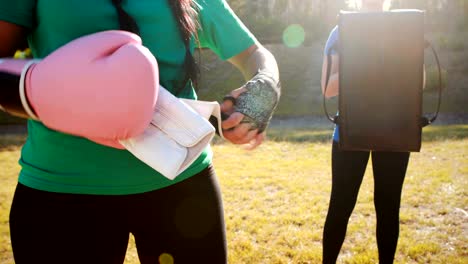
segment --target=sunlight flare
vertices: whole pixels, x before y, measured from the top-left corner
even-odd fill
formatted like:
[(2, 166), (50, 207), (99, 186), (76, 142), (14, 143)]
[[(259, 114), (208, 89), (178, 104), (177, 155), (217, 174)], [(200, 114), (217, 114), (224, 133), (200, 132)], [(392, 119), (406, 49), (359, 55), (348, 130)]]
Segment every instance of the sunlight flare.
[(303, 27), (301, 25), (297, 24), (291, 24), (284, 30), (283, 35), (283, 43), (288, 47), (293, 48), (298, 47), (303, 44), (303, 43), (305, 39), (305, 31)]

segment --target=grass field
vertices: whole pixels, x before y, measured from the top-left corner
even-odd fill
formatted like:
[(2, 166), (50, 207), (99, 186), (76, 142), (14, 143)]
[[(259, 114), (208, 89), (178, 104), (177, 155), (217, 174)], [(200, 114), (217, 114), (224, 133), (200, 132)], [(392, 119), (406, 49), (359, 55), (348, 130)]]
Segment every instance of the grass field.
[[(249, 152), (239, 147), (218, 141), (213, 144), (215, 155), (214, 162), (222, 189), (227, 229), (229, 263), (238, 264), (317, 263), (321, 262), (321, 235), (327, 208), (331, 184), (330, 165), (330, 128), (286, 129), (275, 128), (269, 130), (269, 140), (257, 149)], [(468, 263), (468, 125), (430, 126), (424, 129), (422, 151), (412, 154), (405, 182), (402, 199), (400, 236), (395, 263)], [(347, 236), (338, 263), (377, 263), (377, 253), (375, 237), (375, 216), (373, 204), (373, 183), (370, 163), (360, 191), (357, 205), (350, 220)], [(25, 135), (0, 135), (0, 263), (13, 263), (9, 239), (8, 214), (19, 168), (17, 163), (20, 153), (20, 147), (25, 139)], [(134, 246), (131, 240), (125, 264), (139, 263)]]

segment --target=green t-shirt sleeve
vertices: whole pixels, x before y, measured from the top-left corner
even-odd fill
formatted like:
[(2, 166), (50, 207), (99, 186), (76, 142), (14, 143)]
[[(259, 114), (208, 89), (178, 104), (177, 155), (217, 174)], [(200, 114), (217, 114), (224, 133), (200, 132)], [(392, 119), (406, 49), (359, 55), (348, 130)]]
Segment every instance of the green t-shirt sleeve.
[(0, 20), (12, 23), (29, 28), (33, 27), (35, 14), (34, 16), (35, 5), (37, 0), (0, 0)]
[(201, 48), (208, 48), (212, 50), (222, 59), (225, 60), (230, 58), (240, 53), (252, 45), (257, 41), (253, 35), (235, 14), (226, 2), (225, 0), (198, 0), (198, 8), (199, 20), (201, 28), (198, 33), (199, 44)]

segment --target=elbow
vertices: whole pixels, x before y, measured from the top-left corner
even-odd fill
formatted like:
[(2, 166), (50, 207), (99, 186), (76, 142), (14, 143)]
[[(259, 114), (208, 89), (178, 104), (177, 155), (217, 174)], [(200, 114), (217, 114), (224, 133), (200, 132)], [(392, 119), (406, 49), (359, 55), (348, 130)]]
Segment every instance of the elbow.
[(323, 92), (325, 98), (331, 98), (337, 95), (339, 93), (332, 91), (330, 90), (332, 89), (327, 89), (327, 91), (325, 92)]
[(332, 74), (328, 80), (328, 82), (322, 81), (322, 91), (323, 95), (327, 98), (333, 97), (339, 94), (339, 81), (338, 74)]
[(334, 96), (330, 94), (332, 93), (326, 92), (324, 95), (325, 98), (329, 99), (330, 98)]

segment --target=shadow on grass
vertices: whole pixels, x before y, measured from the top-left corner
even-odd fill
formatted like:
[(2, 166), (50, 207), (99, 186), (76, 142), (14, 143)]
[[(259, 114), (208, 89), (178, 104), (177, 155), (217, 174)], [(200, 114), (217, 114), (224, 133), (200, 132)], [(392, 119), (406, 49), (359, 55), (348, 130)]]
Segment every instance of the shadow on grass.
[(26, 132), (25, 134), (0, 134), (0, 151), (4, 151), (15, 150), (21, 147), (25, 143), (27, 136)]
[(445, 140), (458, 140), (468, 138), (468, 124), (464, 124), (462, 125), (443, 125), (431, 126), (424, 128), (422, 133), (423, 141), (429, 142)]
[(268, 140), (273, 141), (279, 142), (283, 141), (296, 142), (300, 143), (301, 142), (315, 142), (320, 143), (331, 142), (332, 138), (333, 128), (275, 128), (273, 129), (269, 129), (267, 134), (268, 136)]
[[(333, 129), (327, 128), (300, 128), (296, 129), (292, 128), (277, 128), (268, 130), (268, 140), (280, 142), (282, 141), (297, 142), (313, 142), (322, 143), (330, 142), (332, 137)], [(448, 140), (458, 140), (468, 138), (468, 125), (440, 125), (436, 126), (431, 126), (424, 128), (422, 132), (423, 142), (430, 142)]]
[[(330, 142), (332, 138), (333, 129), (329, 128), (288, 128), (272, 128), (268, 130), (268, 140), (278, 142), (286, 141), (299, 143), (303, 142), (322, 143)], [(430, 126), (423, 129), (423, 142), (430, 142), (448, 140), (459, 140), (468, 138), (468, 124), (466, 125), (444, 125)], [(25, 143), (27, 135), (26, 133), (22, 134), (0, 134), (0, 151), (18, 149)], [(218, 137), (214, 137), (214, 144), (223, 142)]]

